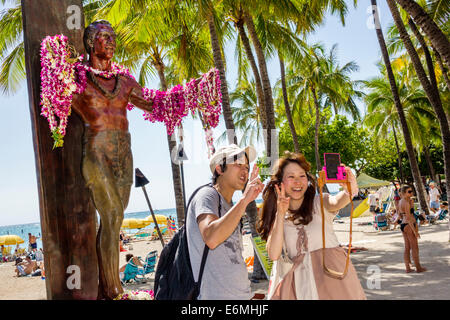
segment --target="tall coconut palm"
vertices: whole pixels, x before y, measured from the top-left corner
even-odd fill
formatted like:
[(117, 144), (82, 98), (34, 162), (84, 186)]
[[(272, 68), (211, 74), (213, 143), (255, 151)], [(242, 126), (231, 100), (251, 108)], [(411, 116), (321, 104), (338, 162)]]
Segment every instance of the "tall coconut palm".
[(26, 77), (24, 51), (24, 47), (22, 39), (22, 13), (20, 1), (16, 1), (16, 5), (1, 12), (0, 19), (0, 62), (2, 60), (0, 74), (0, 88), (3, 93), (8, 94), (14, 94), (24, 82)]
[(381, 29), (376, 0), (371, 0), (372, 8), (374, 8), (374, 19), (376, 28), (375, 28), (382, 55), (390, 85), (394, 101), (398, 114), (404, 138), (410, 164), (421, 208), (428, 214), (428, 207), (425, 198), (425, 192), (420, 173), (417, 161), (415, 156), (410, 133), (407, 123), (403, 107), (399, 96), (397, 84), (392, 69), (384, 37)]
[(281, 73), (281, 80), (283, 99), (286, 115), (286, 116), (289, 126), (293, 140), (294, 148), (295, 153), (300, 153), (300, 147), (298, 139), (298, 136), (295, 127), (293, 119), (287, 91), (286, 81), (285, 68), (284, 61), (282, 57), (279, 52), (278, 56), (279, 56), (280, 69)]
[[(384, 76), (371, 79), (364, 82), (365, 87), (368, 91), (365, 100), (367, 107), (367, 113), (364, 120), (364, 124), (372, 130), (375, 140), (388, 138), (391, 131), (394, 136), (398, 157), (399, 168), (401, 180), (404, 181), (401, 154), (397, 137), (397, 131), (401, 129), (399, 119), (391, 89), (386, 74), (386, 70), (381, 70)], [(412, 138), (416, 143), (423, 140), (424, 135), (420, 134), (429, 130), (428, 125), (423, 125), (422, 119), (431, 119), (435, 122), (435, 116), (431, 109), (429, 102), (423, 91), (420, 87), (417, 81), (411, 81), (402, 73), (396, 70), (398, 76), (398, 89), (400, 100), (405, 112), (405, 117), (413, 135)]]
[[(353, 102), (353, 98), (355, 95), (354, 84), (347, 75), (356, 69), (356, 65), (352, 62), (341, 68), (335, 60), (334, 53), (335, 48), (331, 50), (330, 55), (326, 55), (324, 49), (318, 45), (313, 45), (309, 50), (302, 58), (291, 62), (288, 68), (288, 72), (287, 81), (290, 85), (290, 90), (293, 90), (299, 99), (308, 102), (307, 106), (313, 106), (316, 118), (315, 125), (315, 156), (316, 168), (320, 171), (321, 163), (319, 153), (320, 110), (326, 105), (335, 107), (336, 112), (347, 111), (355, 115), (355, 119), (359, 117), (359, 112)], [(293, 68), (295, 72), (290, 71)]]
[(447, 67), (450, 67), (450, 43), (447, 37), (433, 20), (431, 19), (423, 8), (413, 0), (396, 0), (403, 8), (413, 19), (416, 24), (419, 25), (422, 30), (427, 36), (433, 45), (433, 46), (439, 53)]
[(400, 34), (402, 40), (410, 57), (418, 78), (424, 89), (436, 115), (440, 125), (444, 152), (444, 165), (448, 194), (450, 195), (450, 135), (449, 123), (442, 104), (437, 87), (437, 85), (433, 86), (431, 81), (428, 79), (419, 57), (410, 39), (397, 8), (393, 0), (387, 0), (391, 12), (395, 23)]

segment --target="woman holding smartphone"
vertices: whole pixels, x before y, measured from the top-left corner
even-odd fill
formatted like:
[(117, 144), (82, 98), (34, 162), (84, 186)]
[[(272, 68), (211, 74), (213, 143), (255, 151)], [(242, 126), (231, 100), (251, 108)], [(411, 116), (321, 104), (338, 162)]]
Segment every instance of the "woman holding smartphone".
[(419, 259), (418, 239), (420, 236), (418, 232), (418, 228), (414, 214), (414, 202), (412, 198), (413, 192), (412, 187), (406, 185), (401, 188), (401, 199), (399, 204), (399, 208), (400, 212), (403, 217), (402, 222), (400, 226), (404, 240), (405, 247), (404, 256), (404, 261), (406, 269), (406, 273), (412, 272), (411, 265), (410, 255), (411, 251), (415, 266), (418, 273), (426, 271), (427, 269), (421, 266)]
[[(322, 218), (320, 204), (320, 197), (316, 193), (315, 179), (309, 173), (311, 166), (302, 154), (289, 154), (278, 160), (274, 174), (263, 192), (264, 201), (258, 229), (263, 239), (267, 241), (267, 249), (270, 259), (274, 261), (269, 288), (268, 299), (296, 300), (313, 299), (366, 299), (365, 295), (353, 266), (350, 261), (346, 276), (342, 280), (332, 277), (323, 271), (322, 251), (325, 250), (326, 263), (331, 269), (340, 271), (344, 269), (347, 257), (346, 251), (339, 246), (339, 242), (333, 230), (333, 219), (339, 210), (347, 205), (350, 201), (346, 185), (342, 185), (345, 190), (334, 196), (327, 193), (323, 194), (325, 217), (326, 248), (323, 250), (322, 235)], [(356, 180), (350, 169), (346, 167), (346, 172), (351, 184), (352, 194), (356, 195), (358, 191)], [(286, 271), (280, 279), (280, 271), (283, 267)], [(288, 272), (285, 265), (289, 266)]]

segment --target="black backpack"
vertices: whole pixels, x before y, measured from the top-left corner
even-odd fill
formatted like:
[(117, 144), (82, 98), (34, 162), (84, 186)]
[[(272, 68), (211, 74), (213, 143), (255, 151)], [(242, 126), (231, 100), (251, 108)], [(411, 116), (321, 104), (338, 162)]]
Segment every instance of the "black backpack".
[[(203, 252), (198, 279), (197, 283), (194, 280), (190, 259), (187, 240), (186, 226), (188, 217), (188, 208), (193, 198), (199, 190), (206, 186), (213, 187), (211, 183), (200, 187), (194, 191), (189, 200), (186, 209), (186, 219), (185, 223), (162, 250), (157, 266), (155, 275), (154, 290), (155, 300), (196, 300), (199, 294), (203, 272), (209, 250), (206, 244)], [(219, 218), (221, 209), (220, 195), (219, 197)]]

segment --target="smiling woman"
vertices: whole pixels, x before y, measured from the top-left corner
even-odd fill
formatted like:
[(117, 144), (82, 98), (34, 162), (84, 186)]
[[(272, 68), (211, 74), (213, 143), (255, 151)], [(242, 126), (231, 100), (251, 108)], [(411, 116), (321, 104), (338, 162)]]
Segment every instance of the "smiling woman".
[[(320, 213), (320, 199), (316, 192), (315, 181), (309, 173), (311, 166), (302, 154), (293, 154), (287, 153), (284, 157), (278, 160), (275, 171), (263, 193), (264, 200), (260, 222), (259, 229), (263, 239), (267, 240), (267, 249), (270, 260), (274, 260), (269, 288), (268, 299), (280, 300), (328, 299), (362, 299), (366, 298), (353, 265), (350, 262), (347, 274), (341, 279), (335, 278), (324, 272), (324, 256), (334, 270), (342, 270), (346, 264), (347, 258), (345, 251), (340, 246), (332, 224), (335, 214), (350, 202), (347, 187), (335, 196), (324, 194), (325, 227), (326, 243), (322, 244), (322, 217)], [(356, 179), (350, 169), (346, 167), (348, 178), (352, 185), (352, 191), (356, 192)]]

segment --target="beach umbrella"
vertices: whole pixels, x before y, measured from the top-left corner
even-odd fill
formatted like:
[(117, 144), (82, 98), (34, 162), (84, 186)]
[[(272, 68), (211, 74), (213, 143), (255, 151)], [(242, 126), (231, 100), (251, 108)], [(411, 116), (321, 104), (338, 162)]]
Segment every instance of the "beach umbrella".
[(139, 229), (144, 227), (148, 225), (149, 224), (145, 221), (141, 219), (130, 218), (128, 219), (124, 219), (122, 223), (122, 228), (129, 229)]
[[(167, 217), (163, 215), (157, 214), (154, 215), (157, 223), (160, 224), (167, 224)], [(152, 215), (150, 215), (143, 219), (146, 223), (147, 221), (150, 225), (150, 223), (154, 223)]]
[(0, 236), (0, 245), (13, 245), (20, 244), (24, 243), (24, 241), (20, 236), (16, 235), (2, 235), (4, 236)]

